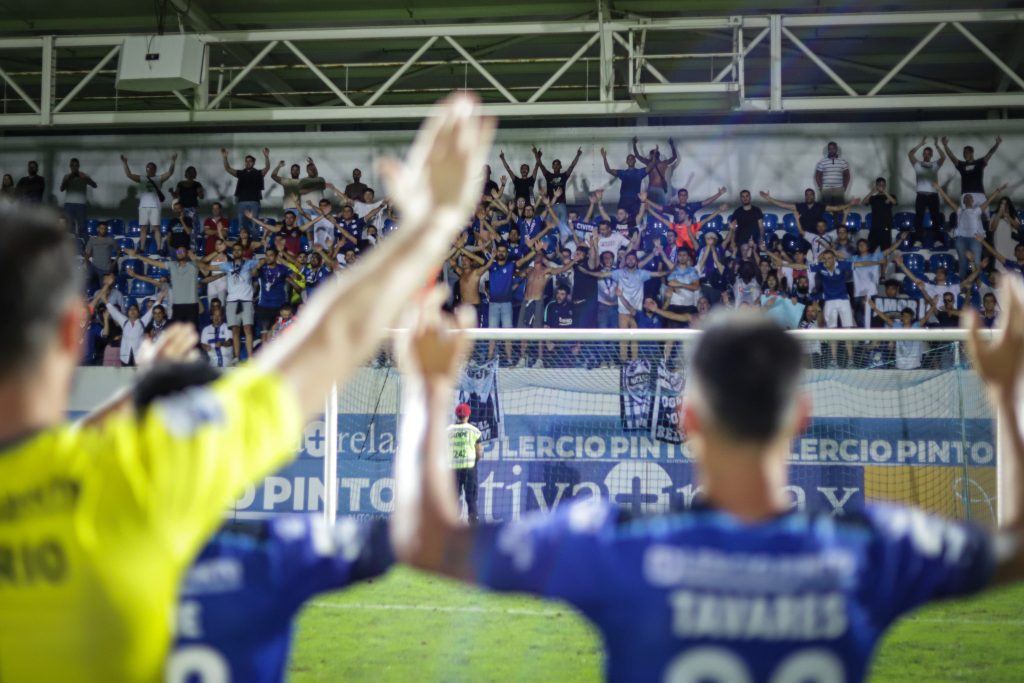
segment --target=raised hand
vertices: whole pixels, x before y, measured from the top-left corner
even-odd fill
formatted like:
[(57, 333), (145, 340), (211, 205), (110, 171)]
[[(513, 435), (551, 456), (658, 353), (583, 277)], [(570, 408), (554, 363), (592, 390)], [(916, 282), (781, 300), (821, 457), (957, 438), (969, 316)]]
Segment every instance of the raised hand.
[(506, 175), (502, 175), (501, 177), (500, 175), (500, 185), (504, 186), (505, 185), (507, 184), (508, 178)]
[(179, 155), (175, 152), (176, 153), (172, 153), (171, 157), (171, 161), (174, 162), (177, 160), (178, 156)]
[(1003, 140), (1001, 136), (1002, 135), (997, 135), (995, 139), (996, 144), (1001, 144), (1001, 143)]
[(122, 154), (120, 156), (121, 161), (126, 164), (128, 163), (128, 159), (127, 159), (126, 155)]
[(600, 153), (602, 157), (606, 157), (607, 156), (607, 152), (605, 148), (603, 147), (600, 148)]
[(279, 169), (282, 168), (287, 163), (283, 160), (279, 160), (279, 161), (275, 167)]
[(226, 157), (228, 154), (228, 150), (225, 148), (221, 148), (220, 151), (222, 155), (222, 156)]
[(771, 199), (771, 196), (769, 191), (760, 191), (759, 194), (762, 198), (767, 199)]
[(505, 155), (503, 149), (499, 154), (499, 158), (503, 160), (505, 159)]
[(264, 147), (262, 151), (262, 152), (265, 157), (269, 157), (270, 155), (270, 151), (268, 147)]
[(949, 136), (943, 136), (941, 137), (941, 141), (944, 145), (948, 145), (949, 138), (947, 137)]
[(1021, 283), (1013, 278), (1003, 278), (1002, 314), (1000, 324), (1000, 330), (989, 344), (982, 341), (980, 316), (972, 310), (966, 315), (969, 327), (968, 350), (976, 370), (991, 391), (999, 397), (1015, 400), (1019, 381), (1024, 370), (1024, 294)]

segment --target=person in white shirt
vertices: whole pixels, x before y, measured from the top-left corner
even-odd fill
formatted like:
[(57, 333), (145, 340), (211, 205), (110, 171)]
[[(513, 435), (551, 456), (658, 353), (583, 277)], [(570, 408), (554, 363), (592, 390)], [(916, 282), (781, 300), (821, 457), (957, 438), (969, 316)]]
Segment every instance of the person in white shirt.
[[(110, 317), (122, 330), (122, 336), (119, 355), (122, 365), (129, 366), (135, 366), (142, 343), (146, 336), (146, 329), (153, 317), (153, 306), (144, 314), (140, 315), (139, 306), (133, 303), (128, 306), (127, 313), (123, 313), (118, 307), (110, 304), (104, 296)], [(156, 303), (162, 302), (168, 290), (160, 291), (156, 299)]]
[(233, 365), (235, 357), (233, 351), (234, 344), (232, 334), (224, 319), (223, 307), (215, 304), (211, 309), (211, 323), (202, 330), (200, 338), (201, 347), (206, 353), (211, 365), (220, 368), (224, 368)]
[[(379, 231), (383, 229), (385, 215), (385, 211), (388, 201), (386, 198), (381, 200), (375, 200), (373, 188), (367, 188), (364, 193), (361, 199), (353, 199), (352, 204), (353, 209), (357, 216), (362, 219), (366, 227), (373, 225)], [(363, 236), (365, 239), (365, 231)]]
[(171, 163), (169, 169), (158, 177), (156, 164), (152, 162), (147, 163), (144, 176), (132, 173), (129, 167), (127, 156), (121, 154), (121, 159), (126, 177), (137, 184), (140, 237), (137, 249), (144, 251), (149, 229), (153, 229), (158, 251), (162, 248), (162, 240), (160, 211), (164, 196), (160, 187), (174, 174), (177, 152), (171, 155)]
[[(927, 248), (934, 246), (934, 236), (941, 233), (945, 220), (939, 204), (939, 196), (934, 187), (938, 180), (938, 172), (947, 158), (936, 137), (934, 145), (939, 149), (939, 160), (933, 160), (933, 147), (924, 147), (921, 160), (917, 159), (916, 152), (927, 143), (927, 137), (922, 137), (921, 142), (908, 152), (908, 159), (915, 172), (916, 182), (915, 223), (914, 239)], [(924, 227), (924, 216), (926, 212), (931, 215), (931, 236), (926, 235)]]
[[(902, 370), (911, 370), (920, 369), (922, 364), (922, 355), (924, 351), (924, 342), (919, 341), (896, 341), (895, 346), (895, 368)], [(920, 323), (915, 318), (914, 310), (909, 307), (902, 308), (898, 319), (878, 309), (873, 300), (869, 300), (869, 304), (879, 318), (888, 326), (895, 329), (917, 329), (921, 327)], [(935, 302), (933, 299), (927, 315), (929, 316), (935, 313)]]
[(1005, 183), (990, 194), (980, 206), (975, 205), (974, 195), (969, 193), (962, 196), (962, 204), (955, 203), (937, 182), (933, 186), (949, 207), (957, 213), (957, 224), (954, 233), (954, 243), (958, 255), (959, 267), (959, 276), (962, 281), (968, 273), (967, 251), (971, 252), (973, 256), (973, 262), (980, 268), (982, 252), (982, 244), (980, 240), (984, 238), (985, 232), (982, 216), (984, 211), (989, 205), (1006, 187)]

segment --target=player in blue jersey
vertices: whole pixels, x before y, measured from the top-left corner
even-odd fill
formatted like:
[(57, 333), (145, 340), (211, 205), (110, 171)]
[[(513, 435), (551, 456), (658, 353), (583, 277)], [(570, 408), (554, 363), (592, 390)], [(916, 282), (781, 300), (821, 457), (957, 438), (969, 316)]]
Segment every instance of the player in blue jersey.
[(994, 533), (899, 506), (868, 506), (863, 512), (835, 518), (792, 511), (784, 491), (791, 443), (809, 421), (810, 401), (800, 390), (801, 345), (763, 315), (740, 311), (711, 322), (693, 351), (680, 422), (688, 435), (704, 497), (692, 511), (635, 519), (605, 502), (591, 500), (560, 505), (552, 515), (530, 514), (516, 522), (468, 527), (459, 524), (446, 461), (446, 417), (466, 349), (461, 334), (448, 334), (438, 311), (424, 308), (408, 339), (398, 346), (404, 371), (402, 421), (396, 465), (396, 499), (392, 527), (397, 558), (413, 565), (501, 591), (520, 591), (568, 601), (596, 624), (605, 641), (607, 676), (612, 681), (862, 681), (878, 638), (900, 615), (929, 601), (974, 593), (1024, 576), (1024, 549), (1020, 500), (1024, 487), (1024, 446), (1015, 405), (1024, 364), (1024, 298), (1017, 284), (1004, 295), (1007, 328), (992, 346), (980, 343), (975, 320), (971, 346), (978, 372), (988, 385), (1007, 432), (1002, 445), (1014, 472), (1004, 499), (1010, 524)]
[(284, 680), (292, 635), (292, 621), (305, 602), (316, 595), (381, 575), (393, 563), (386, 520), (364, 523), (348, 518), (330, 526), (320, 517), (309, 515), (283, 515), (264, 520), (229, 523), (214, 536), (189, 570), (181, 588), (176, 639), (165, 669), (168, 683), (220, 681), (275, 682)]
[[(385, 519), (367, 523), (345, 518), (332, 525), (313, 515), (283, 515), (263, 520), (227, 522), (206, 545), (182, 581), (175, 643), (166, 663), (165, 678), (168, 683), (182, 683), (222, 681), (272, 682), (284, 680), (292, 635), (292, 619), (312, 596), (382, 575), (394, 562)], [(137, 413), (144, 413), (151, 403), (215, 381), (221, 373), (204, 362), (194, 363), (169, 363), (155, 367), (140, 380), (131, 397)]]

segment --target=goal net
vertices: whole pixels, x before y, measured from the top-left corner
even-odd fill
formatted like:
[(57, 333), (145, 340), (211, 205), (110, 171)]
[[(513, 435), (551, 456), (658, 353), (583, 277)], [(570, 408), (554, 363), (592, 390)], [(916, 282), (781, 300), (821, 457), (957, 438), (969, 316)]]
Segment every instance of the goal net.
[[(478, 466), (480, 520), (512, 520), (531, 510), (548, 511), (572, 499), (599, 496), (643, 514), (689, 508), (700, 493), (692, 454), (677, 422), (677, 400), (686, 385), (686, 360), (697, 336), (689, 331), (478, 330), (471, 360), (452, 404), (469, 403), (473, 421), (484, 433), (483, 457)], [(850, 330), (840, 333), (819, 331), (800, 337), (807, 357), (803, 382), (813, 404), (810, 426), (791, 446), (789, 496), (794, 508), (843, 515), (871, 501), (892, 501), (915, 505), (944, 516), (993, 526), (996, 520), (996, 458), (994, 417), (979, 379), (967, 364), (959, 332)], [(331, 436), (323, 419), (308, 426), (296, 463), (245, 494), (236, 509), (241, 515), (322, 510), (334, 502), (338, 515), (379, 516), (392, 511), (393, 467), (402, 380), (385, 355), (375, 366), (362, 369), (337, 397), (337, 433)], [(324, 458), (336, 458), (336, 487), (324, 487)]]

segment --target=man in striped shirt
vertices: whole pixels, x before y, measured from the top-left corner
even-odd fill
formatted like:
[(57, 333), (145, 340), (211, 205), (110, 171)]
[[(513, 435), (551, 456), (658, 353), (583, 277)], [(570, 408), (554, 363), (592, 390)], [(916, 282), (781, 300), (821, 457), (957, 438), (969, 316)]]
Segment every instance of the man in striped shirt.
[(836, 142), (830, 141), (827, 145), (824, 157), (816, 164), (814, 178), (822, 202), (826, 205), (838, 206), (845, 203), (846, 192), (851, 177), (849, 164), (841, 155), (841, 150)]

